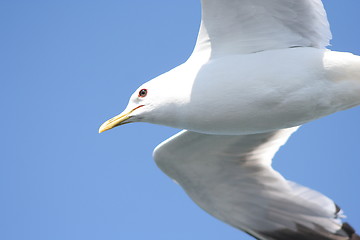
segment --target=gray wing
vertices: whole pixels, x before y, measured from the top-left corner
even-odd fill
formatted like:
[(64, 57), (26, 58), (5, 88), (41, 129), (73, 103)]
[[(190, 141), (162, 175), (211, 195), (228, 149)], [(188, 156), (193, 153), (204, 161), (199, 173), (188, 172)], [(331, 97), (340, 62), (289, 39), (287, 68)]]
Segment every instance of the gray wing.
[(154, 158), (158, 166), (171, 178), (181, 185), (190, 197), (202, 208), (215, 217), (260, 239), (293, 240), (341, 240), (350, 239), (350, 235), (357, 236), (349, 226), (340, 222), (341, 212), (331, 199), (315, 191), (286, 180), (271, 167), (271, 159), (280, 147), (297, 128), (290, 128), (267, 133), (237, 136), (206, 135), (184, 130), (158, 146), (154, 152)]
[(321, 0), (202, 0), (202, 18), (201, 25), (195, 49), (193, 54), (195, 55), (201, 52), (205, 52), (213, 57), (217, 57), (230, 54), (243, 54), (273, 49), (277, 49), (302, 46), (309, 47), (323, 48), (328, 45), (331, 38), (331, 34), (326, 14)]

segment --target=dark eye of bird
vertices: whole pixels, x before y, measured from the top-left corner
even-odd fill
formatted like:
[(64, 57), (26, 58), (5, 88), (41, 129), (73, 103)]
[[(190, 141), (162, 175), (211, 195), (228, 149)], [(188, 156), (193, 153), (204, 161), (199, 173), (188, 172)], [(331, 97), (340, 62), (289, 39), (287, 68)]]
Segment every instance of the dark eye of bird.
[(147, 94), (147, 89), (142, 89), (139, 91), (139, 95), (137, 96), (141, 97), (145, 97)]

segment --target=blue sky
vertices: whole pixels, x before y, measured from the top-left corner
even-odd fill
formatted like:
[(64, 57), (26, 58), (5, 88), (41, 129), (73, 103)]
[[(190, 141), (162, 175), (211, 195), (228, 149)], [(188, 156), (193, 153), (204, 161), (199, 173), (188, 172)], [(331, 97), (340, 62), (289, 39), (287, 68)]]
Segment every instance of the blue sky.
[[(224, 224), (205, 213), (190, 200), (179, 186), (175, 184), (158, 169), (152, 159), (152, 148), (179, 130), (147, 124), (130, 124), (99, 135), (97, 131), (101, 123), (123, 110), (131, 94), (139, 85), (185, 61), (193, 49), (200, 20), (200, 2), (191, 0), (173, 1), (162, 0), (154, 1), (137, 0), (119, 1), (38, 1), (2, 0), (0, 4), (0, 63), (2, 127), (0, 170), (0, 240), (75, 240), (155, 239), (159, 240), (206, 239), (248, 240), (252, 238)], [(326, 117), (303, 126), (277, 155), (273, 165), (287, 178), (320, 191), (335, 200), (344, 210), (350, 223), (360, 231), (360, 217), (359, 194), (360, 173), (359, 128), (360, 107)], [(326, 0), (325, 4), (334, 36), (330, 49), (351, 52), (360, 55), (359, 0), (338, 1)]]

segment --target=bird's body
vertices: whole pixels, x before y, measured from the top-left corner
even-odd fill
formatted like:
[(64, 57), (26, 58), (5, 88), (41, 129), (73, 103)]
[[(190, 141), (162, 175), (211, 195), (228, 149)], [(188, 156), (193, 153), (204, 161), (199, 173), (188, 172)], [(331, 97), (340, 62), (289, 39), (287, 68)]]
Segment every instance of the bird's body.
[(182, 65), (141, 86), (142, 89), (155, 84), (161, 85), (170, 95), (166, 100), (166, 118), (150, 120), (146, 119), (147, 122), (196, 131), (202, 133), (234, 135), (256, 133), (297, 126), (313, 120), (360, 104), (360, 57), (352, 54), (314, 48), (304, 47), (264, 51), (251, 54), (237, 54), (211, 59), (204, 63), (195, 56)]
[(154, 152), (154, 158), (159, 167), (170, 177), (180, 184), (196, 203), (213, 216), (262, 240), (360, 240), (360, 238), (348, 224), (341, 222), (342, 212), (334, 202), (322, 194), (285, 179), (271, 167), (272, 158), (280, 147), (301, 124), (360, 104), (360, 57), (349, 53), (336, 52), (325, 49), (332, 35), (321, 0), (202, 0), (202, 21), (195, 49), (188, 61), (166, 73), (140, 86), (131, 97), (128, 105), (123, 113), (105, 122), (100, 128), (101, 132), (129, 122), (146, 122), (186, 129), (158, 146)]

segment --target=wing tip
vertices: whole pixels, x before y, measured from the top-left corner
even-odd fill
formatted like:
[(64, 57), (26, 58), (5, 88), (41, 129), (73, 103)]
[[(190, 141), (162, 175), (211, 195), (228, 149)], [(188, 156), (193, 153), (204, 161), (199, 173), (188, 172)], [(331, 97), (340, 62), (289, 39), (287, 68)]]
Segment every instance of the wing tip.
[(354, 228), (346, 222), (342, 224), (341, 230), (342, 230), (348, 235), (350, 240), (360, 240), (360, 236), (357, 234), (356, 233)]
[(314, 230), (299, 224), (296, 225), (296, 230), (292, 230), (288, 229), (278, 230), (270, 232), (261, 232), (260, 235), (264, 237), (260, 239), (263, 239), (290, 240), (288, 239), (295, 240), (360, 240), (360, 236), (355, 232), (354, 228), (345, 222), (341, 225), (341, 229), (335, 233), (331, 233), (327, 231), (322, 227), (317, 225)]

